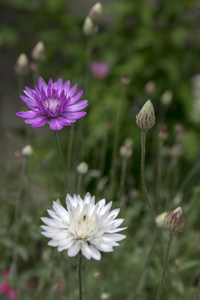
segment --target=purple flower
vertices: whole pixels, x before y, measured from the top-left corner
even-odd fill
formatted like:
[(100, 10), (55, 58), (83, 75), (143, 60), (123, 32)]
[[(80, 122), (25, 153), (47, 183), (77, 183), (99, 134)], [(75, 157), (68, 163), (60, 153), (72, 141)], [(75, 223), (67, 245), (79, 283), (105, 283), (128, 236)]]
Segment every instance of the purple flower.
[(91, 74), (92, 74), (94, 78), (101, 80), (107, 77), (107, 76), (109, 72), (109, 67), (107, 63), (103, 62), (96, 61), (91, 63), (90, 68)]
[(26, 86), (24, 92), (27, 96), (19, 96), (27, 105), (31, 110), (24, 112), (19, 112), (15, 114), (18, 116), (24, 118), (26, 118), (25, 123), (29, 124), (33, 127), (41, 127), (46, 123), (50, 124), (50, 128), (53, 130), (61, 130), (65, 126), (69, 126), (78, 119), (85, 116), (86, 112), (81, 111), (88, 105), (87, 100), (78, 101), (83, 94), (83, 90), (78, 91), (75, 95), (77, 88), (77, 84), (71, 87), (69, 79), (64, 84), (60, 77), (55, 84), (51, 78), (50, 79), (47, 85), (41, 76), (38, 80), (38, 88), (36, 85), (34, 90)]

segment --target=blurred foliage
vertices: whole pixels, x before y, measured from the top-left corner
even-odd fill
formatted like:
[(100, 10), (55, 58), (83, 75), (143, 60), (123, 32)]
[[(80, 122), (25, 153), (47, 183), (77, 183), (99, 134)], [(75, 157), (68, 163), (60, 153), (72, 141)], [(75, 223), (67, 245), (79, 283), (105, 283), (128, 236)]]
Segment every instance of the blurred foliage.
[[(89, 88), (84, 91), (84, 96), (89, 102), (88, 112), (85, 118), (75, 125), (76, 137), (74, 152), (80, 161), (85, 160), (89, 166), (89, 172), (83, 180), (82, 193), (89, 191), (98, 198), (114, 199), (114, 207), (121, 205), (119, 197), (119, 185), (121, 173), (122, 158), (118, 154), (115, 188), (114, 192), (110, 193), (110, 175), (113, 141), (122, 90), (121, 77), (127, 74), (131, 79), (131, 84), (126, 87), (126, 95), (122, 110), (122, 119), (117, 152), (127, 137), (132, 137), (134, 141), (134, 155), (128, 162), (125, 191), (126, 199), (121, 215), (128, 227), (126, 240), (111, 254), (103, 254), (101, 262), (92, 261), (83, 263), (85, 299), (99, 299), (102, 292), (111, 292), (111, 299), (146, 300), (155, 298), (162, 271), (163, 253), (167, 239), (167, 232), (160, 231), (159, 243), (154, 243), (155, 235), (149, 214), (143, 200), (140, 183), (140, 131), (135, 124), (135, 116), (146, 100), (150, 98), (155, 108), (157, 120), (156, 124), (147, 135), (146, 164), (146, 179), (153, 205), (156, 213), (182, 206), (187, 218), (187, 229), (174, 239), (170, 255), (169, 266), (162, 296), (162, 300), (189, 299), (200, 300), (199, 285), (200, 280), (199, 239), (199, 218), (200, 192), (199, 169), (199, 136), (200, 122), (193, 121), (191, 113), (194, 102), (191, 80), (194, 75), (200, 72), (200, 39), (199, 35), (200, 21), (200, 1), (194, 0), (174, 1), (170, 0), (108, 1), (104, 8), (104, 16), (97, 35), (94, 39), (91, 60), (104, 61), (110, 66), (110, 73), (106, 79), (99, 81), (90, 75)], [(31, 129), (28, 133), (22, 119), (11, 126), (9, 116), (0, 131), (3, 139), (2, 147), (0, 196), (1, 200), (0, 221), (0, 271), (11, 268), (14, 251), (17, 257), (18, 273), (17, 281), (9, 280), (14, 287), (22, 290), (19, 299), (67, 299), (76, 299), (78, 295), (76, 272), (76, 258), (68, 258), (66, 253), (57, 253), (56, 249), (47, 247), (47, 240), (40, 235), (40, 217), (45, 215), (53, 200), (60, 198), (64, 205), (65, 193), (62, 170), (58, 160), (56, 151), (48, 129)], [(18, 100), (17, 78), (13, 78), (13, 67), (17, 58), (22, 52), (26, 53), (31, 61), (31, 52), (36, 43), (40, 40), (44, 41), (48, 58), (40, 64), (39, 74), (47, 80), (51, 77), (55, 80), (61, 77), (65, 80), (70, 79), (72, 84), (78, 83), (80, 88), (84, 88), (86, 71), (87, 39), (83, 36), (82, 27), (87, 12), (83, 1), (57, 0), (3, 0), (0, 4), (1, 29), (0, 34), (0, 62), (3, 67), (1, 71), (2, 78), (1, 89), (3, 95), (11, 91)], [(21, 149), (27, 143), (28, 135), (35, 152), (26, 163), (26, 173), (19, 178), (22, 162), (12, 158), (15, 151)], [(65, 155), (67, 153), (69, 137), (69, 127), (59, 132)], [(95, 170), (101, 168), (100, 159), (107, 138), (105, 166), (100, 177), (93, 176)], [(171, 90), (173, 94), (172, 102), (165, 106), (159, 99), (165, 90)], [(158, 133), (166, 124), (170, 136), (162, 145), (158, 138)], [(21, 184), (19, 221), (16, 229), (15, 206)], [(75, 161), (70, 175), (73, 182), (73, 192), (77, 184), (77, 176), (76, 167), (79, 161)], [(155, 90), (151, 93), (146, 91), (145, 84), (151, 80), (155, 82)], [(162, 159), (161, 180), (157, 183), (159, 155)], [(63, 290), (58, 292), (57, 283), (60, 278), (66, 279)], [(32, 73), (25, 80), (26, 85), (33, 86)], [(177, 122), (184, 126), (181, 134), (176, 129)], [(20, 109), (23, 104), (14, 102), (14, 108)], [(16, 232), (19, 234), (16, 249), (14, 250)], [(100, 278), (93, 276), (98, 270)]]

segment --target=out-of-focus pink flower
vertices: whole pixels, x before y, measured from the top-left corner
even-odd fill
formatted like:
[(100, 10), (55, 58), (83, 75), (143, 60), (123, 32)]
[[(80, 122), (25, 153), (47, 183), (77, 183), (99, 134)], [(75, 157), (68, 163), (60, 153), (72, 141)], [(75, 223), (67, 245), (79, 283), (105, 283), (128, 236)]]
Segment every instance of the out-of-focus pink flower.
[(2, 282), (0, 285), (0, 294), (6, 296), (7, 298), (7, 299), (11, 300), (15, 300), (17, 296), (18, 294), (19, 296), (19, 290), (15, 290), (6, 282)]
[(101, 80), (106, 78), (109, 72), (109, 67), (107, 63), (103, 62), (95, 61), (97, 62), (92, 62), (90, 66), (90, 71), (93, 77), (97, 79)]
[(66, 284), (66, 280), (65, 279), (61, 277), (61, 279), (60, 277), (57, 281), (57, 284), (55, 292), (55, 296), (56, 295), (62, 292), (65, 288)]
[(10, 270), (9, 269), (5, 269), (2, 273), (2, 277), (7, 278), (11, 277), (10, 276)]

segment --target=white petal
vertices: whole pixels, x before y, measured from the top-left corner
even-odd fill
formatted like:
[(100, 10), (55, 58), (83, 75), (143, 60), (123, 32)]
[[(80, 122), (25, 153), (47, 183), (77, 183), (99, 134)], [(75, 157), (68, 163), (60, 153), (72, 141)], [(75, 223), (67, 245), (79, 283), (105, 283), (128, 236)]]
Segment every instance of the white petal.
[(68, 222), (68, 213), (64, 207), (58, 203), (54, 201), (53, 204), (53, 208), (56, 213), (62, 220), (62, 221), (67, 222)]
[(54, 211), (48, 209), (47, 211), (50, 217), (56, 220), (61, 221), (62, 221), (57, 215)]
[(43, 217), (41, 218), (42, 222), (51, 227), (56, 228), (66, 228), (66, 224), (65, 224), (62, 222), (55, 220), (50, 219), (50, 218)]
[(90, 260), (91, 258), (91, 252), (89, 248), (89, 244), (88, 246), (87, 242), (84, 242), (81, 246), (81, 250), (84, 257), (85, 255), (86, 259)]
[(77, 255), (80, 250), (81, 246), (81, 242), (77, 241), (75, 241), (73, 245), (69, 248), (68, 252), (68, 256), (73, 257)]

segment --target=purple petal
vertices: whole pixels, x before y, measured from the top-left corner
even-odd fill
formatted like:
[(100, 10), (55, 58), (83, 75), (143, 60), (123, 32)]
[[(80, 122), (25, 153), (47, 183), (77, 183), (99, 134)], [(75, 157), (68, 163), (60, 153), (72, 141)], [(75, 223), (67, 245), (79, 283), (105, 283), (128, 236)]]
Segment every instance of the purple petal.
[(67, 94), (67, 97), (72, 97), (75, 93), (77, 89), (78, 84), (76, 83), (69, 91)]
[(81, 97), (83, 93), (83, 90), (79, 90), (81, 91), (77, 92), (75, 96), (71, 98), (70, 104), (72, 104), (78, 101)]
[(37, 102), (31, 97), (32, 98), (25, 97), (27, 96), (20, 95), (20, 97), (27, 105), (27, 106), (31, 108), (36, 107), (38, 106)]
[(39, 77), (38, 82), (38, 86), (40, 91), (42, 91), (42, 88), (46, 94), (47, 89), (47, 85), (43, 78), (41, 77)]
[(67, 80), (64, 84), (63, 87), (65, 90), (65, 92), (68, 92), (69, 91), (71, 86), (70, 81), (71, 80)]
[(55, 88), (57, 88), (59, 93), (61, 93), (63, 90), (63, 82), (61, 78), (59, 78), (57, 82), (57, 87)]
[(63, 116), (58, 116), (57, 118), (62, 125), (66, 126), (70, 126), (71, 124), (68, 119), (67, 119)]
[(52, 118), (50, 122), (50, 128), (53, 130), (60, 130), (64, 127), (63, 126), (59, 121), (58, 118)]
[(34, 118), (42, 115), (41, 114), (39, 111), (37, 111), (29, 110), (31, 111), (21, 112), (16, 113), (17, 116), (24, 118)]
[(79, 101), (78, 103), (71, 105), (67, 107), (66, 112), (70, 111), (73, 112), (79, 111), (83, 109), (88, 106), (87, 100), (81, 100), (83, 101)]
[(47, 121), (48, 118), (45, 116), (40, 116), (38, 117), (37, 117), (30, 119), (25, 120), (25, 123), (30, 124), (31, 124), (32, 127), (40, 127), (44, 125)]
[(70, 120), (72, 119), (73, 120), (79, 119), (87, 114), (85, 113), (87, 112), (77, 112), (73, 113), (69, 112), (66, 112), (62, 114), (62, 115)]

